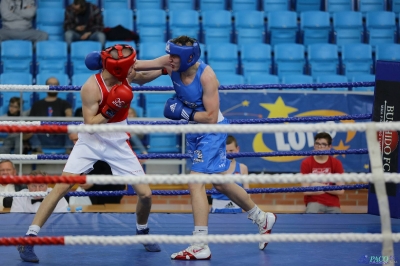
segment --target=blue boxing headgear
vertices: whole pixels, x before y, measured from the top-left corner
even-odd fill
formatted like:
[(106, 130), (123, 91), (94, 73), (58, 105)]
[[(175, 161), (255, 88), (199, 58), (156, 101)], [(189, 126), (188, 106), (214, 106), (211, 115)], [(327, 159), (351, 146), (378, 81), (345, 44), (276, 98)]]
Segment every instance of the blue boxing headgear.
[(196, 41), (193, 42), (193, 46), (184, 46), (178, 45), (169, 40), (166, 45), (166, 53), (173, 55), (176, 55), (180, 57), (180, 67), (177, 72), (183, 72), (187, 70), (188, 68), (192, 66), (199, 60), (201, 52), (199, 43)]

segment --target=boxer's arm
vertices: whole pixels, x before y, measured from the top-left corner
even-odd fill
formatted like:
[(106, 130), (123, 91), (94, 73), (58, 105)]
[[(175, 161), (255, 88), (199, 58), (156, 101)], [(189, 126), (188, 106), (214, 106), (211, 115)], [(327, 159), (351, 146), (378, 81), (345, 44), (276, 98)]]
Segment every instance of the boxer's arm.
[(84, 121), (85, 124), (98, 124), (107, 123), (108, 119), (107, 119), (100, 113), (98, 113), (100, 97), (101, 97), (100, 92), (95, 81), (91, 80), (95, 78), (92, 75), (87, 82), (83, 85), (81, 89), (82, 109)]
[(202, 123), (216, 124), (218, 120), (219, 108), (219, 95), (218, 91), (219, 83), (215, 74), (213, 70), (208, 66), (204, 70), (203, 74), (202, 74), (200, 79), (203, 89), (203, 95), (202, 99), (204, 107), (205, 107), (205, 111), (201, 111), (197, 112), (194, 116), (194, 121)]
[(141, 86), (145, 84), (146, 83), (150, 82), (155, 79), (162, 75), (162, 71), (160, 70), (151, 70), (149, 71), (144, 71), (138, 72), (133, 71), (131, 72), (136, 72), (127, 77), (129, 78), (128, 79), (129, 83), (135, 83), (140, 85)]
[(137, 60), (134, 67), (136, 71), (156, 70), (161, 70), (162, 68), (166, 68), (169, 74), (171, 71), (171, 69), (169, 55), (165, 55), (160, 57), (159, 57), (152, 60)]

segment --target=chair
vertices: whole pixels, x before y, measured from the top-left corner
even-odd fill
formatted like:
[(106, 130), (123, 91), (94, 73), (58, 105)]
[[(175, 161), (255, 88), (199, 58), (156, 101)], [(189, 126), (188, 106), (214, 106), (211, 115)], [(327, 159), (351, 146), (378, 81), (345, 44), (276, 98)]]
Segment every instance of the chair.
[(274, 84), (279, 84), (279, 77), (275, 75), (266, 74), (262, 75), (256, 74), (251, 74), (247, 76), (245, 76), (246, 80), (246, 83), (250, 85), (255, 85)]
[(240, 45), (246, 43), (261, 43), (265, 42), (265, 35), (264, 14), (260, 11), (256, 11), (248, 10), (246, 11), (238, 11), (234, 12), (234, 16), (235, 22), (234, 21), (235, 31), (235, 39), (237, 44)]
[(390, 10), (396, 14), (396, 16), (397, 18), (400, 11), (400, 0), (391, 0), (390, 2), (390, 6), (389, 10)]
[(195, 10), (195, 0), (165, 0), (166, 4), (166, 10), (170, 11), (175, 10)]
[(142, 10), (140, 9), (136, 11), (136, 32), (139, 34), (141, 42), (166, 42), (167, 24), (167, 16), (165, 10), (157, 9), (146, 9)]
[(226, 73), (216, 73), (217, 77), (218, 80), (220, 85), (234, 85), (245, 84), (245, 80), (243, 76), (242, 75)]
[[(149, 93), (147, 94), (146, 94), (144, 99), (145, 105), (145, 116), (148, 117), (164, 117), (163, 112), (165, 104), (168, 99), (173, 97), (175, 95), (172, 93)], [(149, 85), (151, 84), (146, 84)]]
[(232, 29), (232, 19), (231, 12), (224, 10), (208, 10), (203, 12), (202, 13), (202, 28), (203, 26), (202, 35), (202, 39), (205, 44), (209, 43), (217, 43), (221, 42), (224, 43), (228, 43), (231, 41)]
[(308, 46), (308, 59), (309, 69), (310, 75), (314, 78), (325, 75), (337, 75), (339, 68), (339, 58), (337, 46), (333, 44), (313, 44)]
[(305, 49), (303, 45), (299, 44), (277, 44), (275, 47), (275, 56), (274, 60), (275, 66), (275, 72), (279, 77), (291, 75), (303, 74), (305, 65), (305, 60), (304, 55)]
[(225, 72), (233, 74), (237, 73), (238, 63), (238, 49), (236, 44), (227, 43), (225, 44), (211, 44), (207, 45), (207, 60), (208, 64), (212, 67), (215, 72)]
[(66, 73), (68, 60), (67, 44), (62, 41), (41, 41), (36, 43), (36, 67), (37, 73), (49, 72), (52, 73)]
[(84, 85), (84, 84), (91, 75), (96, 74), (94, 73), (76, 73), (78, 74), (74, 74), (71, 79), (71, 85), (74, 86), (80, 86)]
[(169, 38), (174, 38), (182, 35), (186, 35), (199, 40), (200, 25), (199, 20), (199, 15), (198, 11), (192, 10), (173, 10), (169, 12), (169, 27), (170, 31), (169, 34)]
[(135, 6), (134, 9), (137, 10), (154, 9), (163, 9), (163, 0), (136, 0), (132, 2), (136, 5)]
[(65, 14), (65, 8), (38, 8), (36, 12), (36, 28), (47, 33), (48, 33), (48, 40), (60, 41), (64, 41), (64, 31), (63, 27)]
[(276, 11), (268, 13), (267, 17), (268, 21), (267, 27), (267, 31), (269, 42), (272, 46), (281, 43), (296, 43), (296, 35), (298, 30), (297, 21), (297, 13), (290, 11)]
[(295, 6), (295, 10), (299, 13), (307, 11), (316, 11), (321, 10), (321, 5), (322, 1), (318, 0), (296, 0)]
[(368, 42), (374, 49), (377, 44), (386, 43), (396, 43), (396, 24), (395, 20), (396, 20), (394, 12), (378, 11), (372, 11), (366, 13), (366, 37)]
[[(57, 78), (58, 81), (61, 86), (66, 86), (70, 84), (70, 81), (68, 75), (64, 73), (56, 73), (44, 72), (46, 73), (41, 73), (37, 74), (36, 79), (36, 85), (45, 85), (48, 78), (53, 77)], [(33, 95), (33, 100), (34, 102), (41, 99), (45, 98), (47, 94), (47, 92), (34, 92)], [(72, 93), (70, 92), (59, 92), (58, 97), (67, 100), (68, 95)]]
[(232, 11), (245, 11), (243, 10), (250, 11), (254, 11), (258, 9), (258, 1), (256, 0), (231, 0), (231, 7)]
[[(4, 73), (0, 75), (0, 84), (17, 85), (32, 85), (32, 75), (29, 73)], [(0, 113), (7, 113), (10, 98), (15, 97), (21, 97), (21, 92), (1, 92), (1, 99), (0, 104), (2, 112)], [(23, 101), (23, 111), (29, 110), (33, 101), (33, 93), (29, 92), (22, 93)]]
[(65, 1), (63, 0), (37, 0), (36, 3), (37, 8), (65, 8)]
[(362, 15), (360, 12), (346, 11), (342, 12), (338, 12), (333, 14), (333, 22), (334, 42), (338, 45), (340, 50), (342, 45), (356, 43), (363, 43), (363, 26)]
[(382, 11), (386, 10), (386, 0), (358, 0), (357, 4), (358, 8), (358, 11), (362, 12), (363, 16), (365, 16), (366, 12), (375, 11)]
[(307, 45), (317, 43), (329, 43), (330, 26), (330, 22), (329, 13), (320, 11), (307, 11), (301, 13), (300, 17), (301, 21), (300, 26), (302, 37), (303, 44), (307, 46)]
[(377, 44), (376, 49), (375, 59), (377, 60), (396, 61), (400, 61), (400, 44), (390, 43), (386, 43), (388, 44)]
[(342, 47), (342, 73), (347, 76), (350, 81), (354, 76), (364, 74), (371, 74), (373, 66), (372, 55), (372, 49), (371, 45), (367, 44), (347, 44)]
[(32, 42), (24, 40), (7, 40), (2, 42), (1, 43), (1, 57), (2, 69), (3, 73), (31, 73), (32, 67)]
[[(167, 86), (172, 87), (173, 85), (172, 81), (169, 75), (162, 75), (156, 79), (143, 85), (144, 86)], [(148, 95), (150, 99), (153, 96)]]
[[(351, 81), (354, 82), (375, 82), (375, 75), (371, 74), (367, 74), (363, 75), (357, 75), (353, 77)], [(355, 87), (351, 89), (354, 91), (374, 91), (375, 87), (371, 86), (372, 87)]]
[(148, 147), (147, 151), (150, 153), (175, 153), (180, 152), (180, 146), (178, 140), (179, 136), (175, 134), (155, 133), (153, 133), (148, 135)]
[[(348, 81), (347, 77), (342, 75), (323, 75), (325, 76), (320, 76), (316, 78), (316, 83), (347, 83)], [(338, 88), (332, 87), (330, 88), (317, 88), (317, 90), (326, 91), (348, 91), (348, 88)]]
[(240, 59), (241, 57), (241, 73), (245, 76), (255, 73), (262, 75), (271, 73), (272, 69), (271, 50), (271, 46), (263, 43), (257, 44), (246, 44), (242, 45), (241, 50)]
[(71, 45), (71, 54), (70, 52), (71, 60), (71, 71), (70, 75), (74, 75), (76, 73), (94, 73), (94, 71), (89, 70), (84, 63), (87, 54), (93, 51), (100, 51), (101, 49), (101, 44), (100, 42), (90, 41), (79, 41), (77, 42), (72, 42)]
[[(292, 75), (282, 76), (281, 79), (281, 84), (311, 84), (313, 83), (313, 79), (311, 76), (299, 74), (297, 75)], [(314, 90), (311, 88), (301, 88), (301, 90)], [(286, 90), (291, 88), (282, 88)], [(299, 90), (297, 89), (292, 89), (295, 90)]]
[[(91, 3), (99, 7), (100, 7), (101, 1), (99, 0), (86, 0), (86, 2)], [(66, 4), (70, 5), (73, 4), (74, 0), (68, 0), (68, 3)]]
[(126, 41), (120, 40), (122, 41), (106, 41), (105, 43), (105, 47), (109, 47), (113, 46), (117, 44), (125, 44), (129, 45), (135, 49), (137, 49), (136, 44), (134, 41)]
[(206, 55), (205, 57), (206, 49), (206, 45), (202, 43), (198, 43), (200, 44), (201, 55), (200, 53), (200, 59), (204, 62), (206, 62)]
[(138, 58), (142, 60), (151, 60), (166, 54), (165, 50), (165, 46), (166, 46), (165, 42), (156, 42), (142, 43), (142, 41), (139, 45), (139, 51)]
[(131, 9), (131, 1), (129, 0), (99, 0), (101, 1), (101, 5), (104, 10), (111, 9), (115, 9), (124, 10)]
[(133, 25), (134, 27), (133, 18), (133, 11), (129, 9), (120, 9), (114, 8), (116, 9), (105, 9), (103, 12), (104, 27), (107, 27), (112, 28), (117, 26), (120, 25), (129, 30), (133, 31)]
[(354, 9), (354, 1), (352, 0), (325, 0), (325, 11), (329, 12), (331, 15), (336, 12), (349, 11), (353, 11)]
[(199, 0), (199, 8), (201, 11), (202, 12), (208, 10), (206, 11), (215, 10), (222, 10), (226, 9), (226, 0)]
[(290, 10), (290, 0), (262, 0), (262, 5), (263, 11), (267, 14), (270, 12), (282, 11), (286, 11)]

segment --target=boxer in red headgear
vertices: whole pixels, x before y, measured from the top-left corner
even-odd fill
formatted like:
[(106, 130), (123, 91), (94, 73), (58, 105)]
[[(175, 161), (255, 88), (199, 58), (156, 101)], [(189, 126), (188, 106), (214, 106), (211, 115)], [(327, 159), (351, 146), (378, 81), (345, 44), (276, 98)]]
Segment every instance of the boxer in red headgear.
[[(160, 70), (140, 72), (136, 72), (133, 67), (136, 60), (136, 51), (129, 45), (115, 45), (106, 49), (100, 53), (103, 70), (99, 73), (92, 75), (81, 88), (82, 107), (84, 123), (88, 125), (99, 124), (127, 125), (126, 119), (133, 95), (130, 83), (136, 83), (141, 85), (154, 79), (163, 74)], [(107, 162), (110, 166), (114, 175), (135, 175), (139, 176), (144, 175), (144, 171), (135, 154), (129, 144), (129, 134), (119, 132), (111, 133), (79, 133), (77, 141), (69, 157), (62, 174), (64, 176), (72, 176), (87, 173), (93, 169), (93, 164), (99, 160)], [(58, 202), (70, 189), (74, 185), (58, 183), (43, 201), (26, 235), (36, 236), (54, 209)], [(149, 234), (149, 229), (147, 224), (151, 206), (151, 198), (152, 192), (147, 184), (133, 185), (138, 197), (138, 202), (136, 211), (137, 223), (136, 234)], [(35, 262), (39, 261), (31, 245), (17, 247), (22, 259), (26, 261)], [(147, 251), (156, 252), (160, 251), (158, 244), (144, 244)]]

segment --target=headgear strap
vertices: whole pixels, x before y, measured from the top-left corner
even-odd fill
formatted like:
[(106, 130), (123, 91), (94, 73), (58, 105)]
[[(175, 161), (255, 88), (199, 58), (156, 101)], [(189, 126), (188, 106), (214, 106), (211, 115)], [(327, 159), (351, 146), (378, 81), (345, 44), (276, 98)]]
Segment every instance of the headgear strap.
[[(136, 52), (134, 48), (128, 45), (120, 44), (115, 45), (107, 48), (101, 52), (101, 56), (103, 68), (105, 69), (118, 79), (119, 81), (123, 81), (127, 78), (130, 67), (136, 62)], [(122, 51), (124, 49), (129, 49), (133, 52), (128, 56), (124, 58)], [(111, 55), (111, 50), (116, 50), (118, 54), (118, 59), (114, 59)]]
[(166, 53), (174, 55), (178, 55), (180, 58), (180, 67), (177, 72), (183, 72), (193, 65), (199, 60), (201, 52), (199, 43), (196, 41), (193, 42), (193, 46), (184, 46), (178, 45), (172, 42), (172, 40), (169, 40), (166, 45)]

